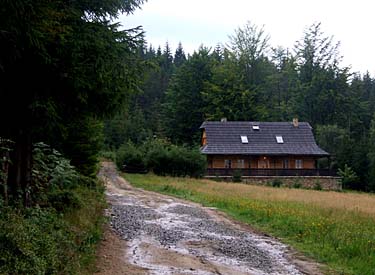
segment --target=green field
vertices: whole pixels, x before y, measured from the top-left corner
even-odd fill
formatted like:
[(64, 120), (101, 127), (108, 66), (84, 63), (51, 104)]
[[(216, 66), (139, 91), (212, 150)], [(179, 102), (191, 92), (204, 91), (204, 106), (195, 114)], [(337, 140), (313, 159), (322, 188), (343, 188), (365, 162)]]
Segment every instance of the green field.
[(249, 224), (255, 228), (279, 238), (304, 254), (324, 264), (328, 267), (326, 274), (347, 274), (366, 275), (375, 274), (375, 196), (369, 194), (347, 193), (267, 187), (182, 178), (162, 177), (152, 175), (124, 174), (123, 176), (134, 186), (179, 197), (223, 210), (234, 218)]

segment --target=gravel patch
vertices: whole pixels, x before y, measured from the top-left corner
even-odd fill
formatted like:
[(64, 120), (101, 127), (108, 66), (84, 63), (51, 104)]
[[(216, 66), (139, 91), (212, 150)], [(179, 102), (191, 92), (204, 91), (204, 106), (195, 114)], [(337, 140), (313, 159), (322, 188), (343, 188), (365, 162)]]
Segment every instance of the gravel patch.
[[(210, 261), (215, 261), (228, 264), (235, 264), (250, 273), (254, 274), (301, 274), (283, 258), (284, 252), (270, 253), (268, 249), (280, 250), (280, 247), (273, 247), (270, 241), (267, 246), (262, 245), (263, 238), (252, 238), (252, 233), (243, 231), (229, 225), (216, 221), (202, 208), (192, 206), (179, 203), (162, 204), (158, 207), (153, 209), (144, 206), (127, 204), (129, 203), (124, 196), (122, 205), (113, 205), (111, 211), (111, 224), (114, 230), (124, 239), (129, 241), (137, 239), (138, 242), (143, 239), (153, 239), (159, 246), (169, 249), (205, 258)], [(203, 243), (207, 245), (201, 247), (189, 247), (187, 250), (184, 244), (192, 240), (196, 243)], [(142, 256), (137, 256), (139, 262)]]
[(120, 237), (128, 242), (127, 258), (131, 264), (149, 271), (149, 274), (199, 274), (203, 275), (212, 274), (232, 274), (271, 275), (304, 275), (288, 258), (288, 248), (274, 239), (251, 232), (234, 225), (227, 219), (206, 208), (166, 196), (140, 190), (132, 187), (117, 176), (115, 170), (111, 168), (104, 172), (108, 174), (104, 179), (111, 184), (107, 189), (107, 198), (111, 205), (108, 211), (111, 227)]
[(144, 231), (145, 225), (145, 221), (150, 220), (156, 219), (160, 217), (157, 212), (151, 209), (135, 205), (113, 205), (111, 209), (111, 225), (114, 230), (125, 240), (131, 240), (138, 236)]

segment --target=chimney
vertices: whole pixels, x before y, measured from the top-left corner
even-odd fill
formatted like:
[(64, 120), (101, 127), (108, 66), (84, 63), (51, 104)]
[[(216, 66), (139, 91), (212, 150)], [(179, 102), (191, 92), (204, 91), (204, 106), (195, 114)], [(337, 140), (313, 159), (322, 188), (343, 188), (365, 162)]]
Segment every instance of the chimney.
[(293, 118), (293, 125), (294, 127), (298, 127), (299, 125), (299, 123), (298, 118)]
[(221, 118), (221, 122), (227, 122), (227, 118), (225, 117), (223, 118)]

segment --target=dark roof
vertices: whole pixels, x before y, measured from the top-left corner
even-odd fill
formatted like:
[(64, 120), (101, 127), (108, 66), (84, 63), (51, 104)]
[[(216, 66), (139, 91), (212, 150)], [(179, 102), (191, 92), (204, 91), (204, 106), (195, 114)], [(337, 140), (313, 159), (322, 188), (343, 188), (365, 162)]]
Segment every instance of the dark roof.
[[(222, 122), (214, 121), (206, 121), (199, 127), (206, 130), (207, 144), (200, 149), (203, 154), (226, 154), (263, 155), (301, 155), (328, 156), (329, 154), (320, 148), (316, 143), (312, 131), (312, 127), (306, 122), (299, 122), (298, 127), (294, 127), (292, 122), (255, 122), (233, 121)], [(241, 136), (247, 136), (248, 143), (241, 143)], [(276, 136), (282, 136), (284, 143), (277, 143)], [(253, 130), (253, 125), (259, 125), (259, 130)]]

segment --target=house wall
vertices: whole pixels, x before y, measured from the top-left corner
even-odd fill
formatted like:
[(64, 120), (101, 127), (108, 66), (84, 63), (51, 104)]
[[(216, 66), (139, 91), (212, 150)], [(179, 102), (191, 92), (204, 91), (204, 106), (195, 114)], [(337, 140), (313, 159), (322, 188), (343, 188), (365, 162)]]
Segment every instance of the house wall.
[[(225, 168), (225, 160), (231, 160), (231, 168), (248, 168), (252, 169), (263, 168), (275, 168), (280, 169), (284, 168), (284, 160), (288, 160), (288, 168), (292, 169), (296, 168), (296, 160), (302, 160), (302, 165), (301, 169), (316, 169), (315, 160), (313, 157), (294, 157), (290, 156), (286, 157), (254, 156), (238, 155), (210, 155), (207, 157), (208, 161), (208, 168)], [(243, 160), (244, 167), (239, 167), (242, 165), (237, 160)]]
[[(231, 160), (231, 168), (250, 168), (249, 164), (250, 162), (249, 156), (229, 155), (218, 155), (214, 156), (209, 156), (207, 157), (208, 161), (208, 168), (225, 168), (225, 160)], [(238, 167), (240, 166), (238, 162), (238, 160), (243, 160), (244, 167)]]

